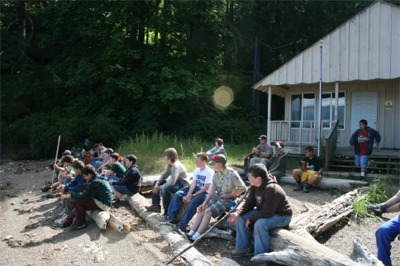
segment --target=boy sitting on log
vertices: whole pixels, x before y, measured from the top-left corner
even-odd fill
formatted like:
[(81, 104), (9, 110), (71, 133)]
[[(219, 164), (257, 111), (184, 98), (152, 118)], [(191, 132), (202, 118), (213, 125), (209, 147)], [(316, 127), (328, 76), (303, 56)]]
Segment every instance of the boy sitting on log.
[(76, 205), (74, 209), (71, 213), (67, 215), (61, 227), (67, 227), (72, 225), (74, 218), (76, 219), (76, 223), (72, 230), (79, 230), (87, 227), (85, 216), (87, 211), (92, 210), (103, 210), (107, 211), (112, 205), (112, 191), (110, 186), (108, 182), (101, 176), (97, 175), (96, 171), (92, 165), (87, 165), (82, 169), (82, 173), (88, 184), (85, 190), (81, 192), (74, 192), (70, 194), (65, 194), (61, 196), (62, 199), (71, 198), (76, 199)]
[[(189, 222), (196, 213), (196, 210), (199, 205), (203, 203), (205, 199), (208, 194), (214, 172), (211, 168), (207, 166), (208, 157), (206, 153), (198, 153), (196, 157), (196, 168), (193, 174), (193, 179), (191, 185), (184, 188), (176, 192), (172, 200), (168, 210), (168, 222), (177, 226), (177, 228), (185, 232), (186, 231), (186, 227)], [(180, 210), (183, 205), (183, 201), (188, 203), (187, 207), (180, 221), (177, 220)]]
[(214, 156), (212, 160), (215, 172), (212, 182), (212, 187), (204, 202), (197, 208), (197, 216), (193, 225), (190, 231), (186, 236), (195, 241), (206, 231), (212, 216), (216, 218), (236, 205), (236, 197), (246, 191), (246, 187), (236, 170), (226, 166), (226, 156), (219, 154)]
[[(236, 222), (236, 249), (231, 253), (231, 257), (235, 258), (239, 258), (243, 256), (247, 256), (256, 255), (269, 252), (270, 238), (269, 231), (273, 229), (286, 227), (290, 223), (292, 216), (292, 210), (289, 204), (288, 199), (284, 191), (278, 184), (274, 176), (268, 173), (265, 165), (259, 163), (254, 165), (249, 168), (249, 180), (251, 187), (248, 195), (242, 208), (236, 212), (229, 214), (228, 222)], [(253, 249), (251, 240), (254, 232), (254, 249)]]
[(140, 188), (141, 178), (141, 174), (136, 163), (137, 159), (136, 155), (127, 155), (125, 159), (125, 164), (127, 168), (126, 172), (123, 175), (122, 179), (118, 181), (111, 179), (107, 180), (112, 187), (112, 192), (116, 197), (118, 202), (123, 199), (125, 195), (132, 196), (138, 192)]
[(294, 191), (298, 191), (302, 190), (304, 193), (308, 193), (311, 186), (315, 186), (319, 184), (322, 178), (322, 174), (324, 165), (320, 157), (319, 157), (314, 154), (314, 150), (311, 146), (305, 147), (305, 157), (302, 158), (300, 162), (300, 169), (294, 169), (292, 175), (295, 180), (298, 184)]

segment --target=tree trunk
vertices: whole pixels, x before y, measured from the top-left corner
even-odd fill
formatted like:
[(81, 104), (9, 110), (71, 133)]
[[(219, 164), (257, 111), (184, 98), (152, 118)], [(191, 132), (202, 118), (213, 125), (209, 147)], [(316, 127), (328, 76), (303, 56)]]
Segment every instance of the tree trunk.
[(110, 218), (108, 224), (109, 227), (114, 230), (119, 232), (123, 232), (124, 228), (124, 225), (122, 221), (112, 214), (110, 212)]
[(110, 213), (103, 211), (93, 210), (95, 211), (87, 211), (87, 213), (91, 219), (92, 218), (95, 221), (97, 225), (101, 230), (105, 230), (110, 219)]
[[(145, 198), (139, 194), (135, 194), (134, 196), (130, 197), (126, 197), (127, 201), (134, 210), (138, 213), (141, 218), (145, 220), (150, 227), (159, 232), (166, 241), (172, 244), (175, 251), (178, 252), (185, 249), (190, 245), (189, 241), (178, 233), (173, 230), (170, 226), (163, 223), (158, 220), (155, 213), (146, 212), (144, 207), (150, 205)], [(199, 252), (195, 248), (191, 248), (181, 255), (183, 257), (188, 261), (190, 265), (211, 265), (211, 262)]]
[(320, 265), (351, 266), (366, 265), (352, 260), (347, 256), (342, 254), (322, 245), (317, 242), (297, 235), (287, 230), (282, 229), (279, 229), (271, 231), (271, 243), (270, 247), (273, 252), (260, 254), (252, 258), (251, 261), (258, 263), (270, 261), (285, 265)]
[(303, 228), (315, 238), (328, 230), (340, 221), (345, 217), (352, 213), (353, 209), (353, 202), (354, 198), (357, 193), (357, 190), (353, 190), (334, 200), (332, 203), (322, 206), (322, 208), (312, 210), (308, 212), (303, 213), (293, 219), (290, 225), (290, 229), (298, 229)]
[(26, 42), (25, 44), (26, 36), (26, 26), (25, 7), (25, 1), (22, 1), (20, 0), (18, 3), (18, 47), (20, 54), (20, 58), (22, 58), (26, 53)]
[[(337, 189), (343, 191), (348, 191), (354, 188), (355, 187), (366, 186), (370, 183), (367, 182), (354, 180), (339, 179), (331, 178), (327, 178), (323, 177), (318, 187), (324, 189)], [(291, 184), (296, 184), (295, 180), (290, 176), (284, 176), (279, 179), (279, 183), (280, 182)]]

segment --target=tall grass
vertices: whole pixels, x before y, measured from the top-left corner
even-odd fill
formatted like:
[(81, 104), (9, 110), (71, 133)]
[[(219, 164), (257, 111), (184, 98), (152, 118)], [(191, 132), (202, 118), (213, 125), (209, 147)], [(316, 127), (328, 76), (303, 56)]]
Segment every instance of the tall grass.
[[(199, 152), (210, 150), (214, 145), (213, 138), (208, 142), (198, 139), (194, 136), (185, 138), (179, 138), (175, 136), (168, 136), (157, 132), (150, 136), (143, 133), (135, 136), (121, 143), (117, 151), (120, 155), (124, 156), (130, 154), (137, 155), (139, 167), (143, 173), (147, 175), (154, 174), (161, 174), (165, 167), (165, 164), (162, 159), (164, 150), (170, 147), (176, 148), (179, 156), (179, 159), (186, 167), (189, 172), (193, 172), (195, 168), (195, 155)], [(242, 166), (243, 162), (242, 158), (250, 151), (254, 144), (241, 144), (241, 145), (225, 143), (225, 149), (227, 153), (228, 161), (228, 165)]]
[(368, 189), (368, 194), (364, 196), (358, 197), (355, 198), (353, 204), (354, 210), (352, 214), (352, 220), (359, 222), (362, 218), (369, 217), (373, 217), (373, 215), (369, 214), (367, 209), (369, 205), (374, 204), (378, 204), (384, 202), (396, 194), (397, 190), (396, 184), (394, 184), (392, 179), (388, 178), (385, 179), (381, 177), (377, 177), (372, 183)]

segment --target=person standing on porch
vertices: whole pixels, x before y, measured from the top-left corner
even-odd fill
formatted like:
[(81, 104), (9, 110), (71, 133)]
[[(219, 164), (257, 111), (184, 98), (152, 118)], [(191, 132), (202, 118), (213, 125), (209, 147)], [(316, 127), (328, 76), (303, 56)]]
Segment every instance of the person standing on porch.
[(350, 139), (350, 144), (355, 153), (354, 157), (355, 161), (355, 165), (361, 169), (361, 173), (360, 175), (362, 180), (364, 180), (367, 173), (368, 162), (368, 158), (371, 154), (373, 149), (374, 142), (376, 143), (376, 147), (378, 147), (381, 139), (379, 132), (372, 128), (368, 127), (368, 123), (365, 119), (359, 120), (359, 129), (355, 131), (352, 135)]

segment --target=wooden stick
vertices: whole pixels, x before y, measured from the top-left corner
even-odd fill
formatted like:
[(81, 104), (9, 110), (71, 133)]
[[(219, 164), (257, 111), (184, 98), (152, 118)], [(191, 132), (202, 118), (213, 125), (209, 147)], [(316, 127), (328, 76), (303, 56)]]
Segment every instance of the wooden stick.
[(251, 189), (248, 189), (241, 199), (237, 202), (236, 206), (224, 215), (221, 219), (214, 223), (215, 224), (206, 231), (197, 239), (190, 245), (182, 251), (180, 252), (165, 264), (167, 265), (173, 262), (177, 257), (181, 255), (194, 246), (202, 239), (212, 230), (222, 221), (234, 211), (241, 203), (246, 197), (250, 190)]
[[(59, 135), (58, 138), (57, 148), (55, 157), (55, 161), (54, 164), (58, 163), (57, 162), (59, 149), (60, 143), (61, 135)], [(52, 175), (50, 184), (52, 185), (53, 183), (53, 181), (55, 173), (56, 170), (54, 166), (53, 167), (53, 173)]]

